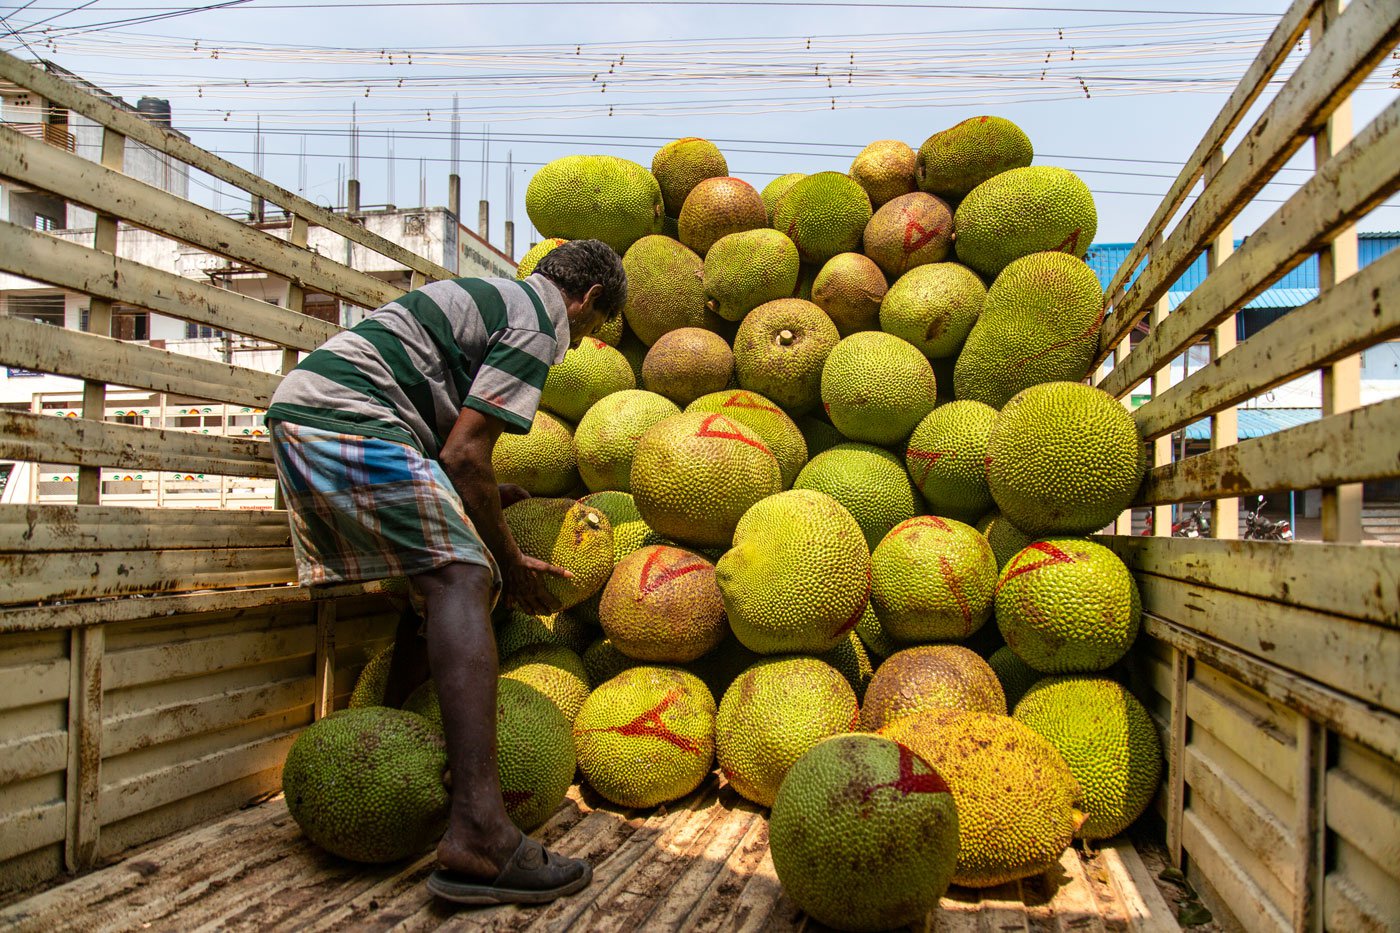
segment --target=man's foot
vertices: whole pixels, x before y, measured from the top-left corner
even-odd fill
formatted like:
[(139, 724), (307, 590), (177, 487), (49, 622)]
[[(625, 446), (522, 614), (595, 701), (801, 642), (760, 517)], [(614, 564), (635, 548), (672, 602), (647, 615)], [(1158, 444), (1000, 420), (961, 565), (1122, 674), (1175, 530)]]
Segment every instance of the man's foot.
[(457, 904), (480, 905), (513, 903), (524, 904), (546, 903), (559, 897), (575, 893), (588, 885), (592, 878), (591, 867), (586, 861), (568, 858), (547, 851), (539, 842), (522, 834), (517, 847), (492, 881), (485, 881), (479, 874), (462, 872), (445, 867), (434, 872), (428, 878), (427, 887), (434, 895)]

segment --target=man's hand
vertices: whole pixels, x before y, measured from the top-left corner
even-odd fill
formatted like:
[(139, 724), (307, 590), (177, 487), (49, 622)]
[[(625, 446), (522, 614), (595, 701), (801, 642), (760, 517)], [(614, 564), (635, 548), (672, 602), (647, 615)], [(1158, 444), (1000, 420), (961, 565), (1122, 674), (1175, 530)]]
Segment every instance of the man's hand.
[(516, 549), (515, 558), (501, 567), (504, 584), (504, 596), (525, 612), (536, 615), (547, 615), (558, 611), (561, 602), (547, 588), (546, 576), (551, 575), (572, 580), (573, 574), (566, 569), (526, 555)]
[(520, 501), (531, 498), (531, 493), (518, 484), (510, 483), (502, 483), (497, 485), (502, 509), (506, 508)]

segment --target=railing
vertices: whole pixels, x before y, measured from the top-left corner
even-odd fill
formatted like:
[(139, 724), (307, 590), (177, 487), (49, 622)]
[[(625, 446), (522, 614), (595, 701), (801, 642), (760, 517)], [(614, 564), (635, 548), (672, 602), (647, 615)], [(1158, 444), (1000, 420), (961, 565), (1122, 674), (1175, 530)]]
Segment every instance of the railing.
[[(1156, 537), (1133, 537), (1127, 512), (1107, 542), (1135, 569), (1143, 595), (1145, 636), (1137, 653), (1136, 684), (1160, 725), (1168, 755), (1166, 788), (1158, 803), (1171, 856), (1218, 909), (1249, 930), (1392, 929), (1399, 925), (1400, 749), (1400, 549), (1361, 545), (1361, 483), (1400, 477), (1400, 399), (1360, 406), (1359, 352), (1400, 334), (1400, 251), (1357, 271), (1356, 222), (1400, 188), (1400, 101), (1393, 101), (1353, 138), (1349, 97), (1400, 41), (1400, 5), (1391, 0), (1296, 0), (1286, 13), (1192, 155), (1107, 290), (1096, 384), (1117, 397), (1151, 394), (1133, 415), (1148, 442), (1151, 466), (1136, 505), (1153, 509)], [(1237, 541), (1239, 496), (1321, 488), (1323, 544)], [(1317, 373), (1323, 384), (1322, 420), (1242, 442), (1237, 436), (1235, 408), (1280, 384)], [(1314, 253), (1320, 258), (1320, 296), (1236, 346), (1235, 316), (1242, 306)], [(1232, 253), (1233, 222), (1281, 167), (1310, 144), (1314, 173)], [(1211, 500), (1213, 540), (1170, 538), (1172, 504)], [(1209, 417), (1210, 449), (1175, 461), (1171, 433)], [(1167, 290), (1203, 252), (1210, 273), (1175, 310), (1169, 310)], [(1205, 342), (1213, 361), (1173, 386), (1171, 363), (1191, 346)], [(1306, 42), (1310, 49), (1290, 75), (1276, 78), (1287, 56)], [(1227, 144), (1256, 106), (1258, 115), (1231, 149)], [(1145, 320), (1151, 329), (1135, 344), (1132, 331)]]
[(4, 125), (23, 135), (36, 139), (69, 152), (76, 152), (76, 140), (74, 135), (59, 125), (47, 123), (5, 123)]

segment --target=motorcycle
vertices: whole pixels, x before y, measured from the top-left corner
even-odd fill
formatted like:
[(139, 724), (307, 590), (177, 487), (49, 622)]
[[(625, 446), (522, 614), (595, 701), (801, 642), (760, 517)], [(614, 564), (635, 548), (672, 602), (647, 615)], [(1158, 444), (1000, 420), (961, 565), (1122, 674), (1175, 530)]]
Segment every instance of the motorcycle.
[[(1185, 518), (1172, 524), (1172, 537), (1210, 537), (1210, 521), (1208, 511), (1208, 503), (1203, 501)], [(1154, 512), (1148, 511), (1145, 530), (1139, 534), (1145, 536), (1152, 536), (1154, 525)]]
[(1259, 495), (1256, 501), (1255, 508), (1245, 515), (1245, 539), (1258, 540), (1292, 541), (1294, 537), (1289, 520), (1273, 521), (1263, 516), (1262, 512), (1266, 503), (1265, 496)]

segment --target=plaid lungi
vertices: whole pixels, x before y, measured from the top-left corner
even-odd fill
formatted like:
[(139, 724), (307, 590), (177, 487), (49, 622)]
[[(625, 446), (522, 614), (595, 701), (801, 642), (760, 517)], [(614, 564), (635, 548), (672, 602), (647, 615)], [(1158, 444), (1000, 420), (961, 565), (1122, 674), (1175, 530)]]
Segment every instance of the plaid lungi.
[(490, 568), (498, 594), (502, 581), (495, 561), (476, 531), (442, 466), (409, 445), (378, 438), (344, 434), (281, 421), (272, 424), (271, 435), (275, 463), (289, 518), (300, 584), (308, 586), (409, 576), (459, 561)]

